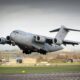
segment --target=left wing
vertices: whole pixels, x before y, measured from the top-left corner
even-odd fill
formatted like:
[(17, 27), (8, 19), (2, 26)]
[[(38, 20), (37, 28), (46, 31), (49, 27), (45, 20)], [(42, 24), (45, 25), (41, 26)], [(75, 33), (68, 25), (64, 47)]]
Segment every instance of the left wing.
[(79, 45), (80, 43), (80, 42), (72, 41), (68, 40), (64, 40), (63, 43), (65, 45), (69, 44), (67, 45), (73, 45), (74, 46), (75, 45)]

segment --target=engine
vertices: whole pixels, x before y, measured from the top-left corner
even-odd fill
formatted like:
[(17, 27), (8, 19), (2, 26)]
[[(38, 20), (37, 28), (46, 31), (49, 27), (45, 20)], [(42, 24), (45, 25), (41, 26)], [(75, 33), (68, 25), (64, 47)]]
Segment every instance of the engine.
[(34, 36), (34, 41), (37, 42), (41, 43), (45, 43), (46, 39), (45, 37), (41, 36)]
[(62, 40), (59, 40), (55, 38), (53, 39), (53, 43), (54, 43), (58, 45), (62, 44)]
[(11, 40), (10, 36), (7, 36), (6, 38), (7, 40)]
[(0, 44), (5, 44), (6, 42), (6, 38), (1, 37), (0, 40)]
[(51, 44), (49, 45), (53, 44), (53, 39), (46, 39), (46, 43)]

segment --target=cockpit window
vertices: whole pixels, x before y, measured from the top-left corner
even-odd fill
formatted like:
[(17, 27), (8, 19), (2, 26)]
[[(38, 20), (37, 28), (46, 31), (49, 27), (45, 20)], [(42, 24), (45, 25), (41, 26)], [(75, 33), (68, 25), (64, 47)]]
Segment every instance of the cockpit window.
[(20, 33), (17, 31), (12, 31), (15, 33)]

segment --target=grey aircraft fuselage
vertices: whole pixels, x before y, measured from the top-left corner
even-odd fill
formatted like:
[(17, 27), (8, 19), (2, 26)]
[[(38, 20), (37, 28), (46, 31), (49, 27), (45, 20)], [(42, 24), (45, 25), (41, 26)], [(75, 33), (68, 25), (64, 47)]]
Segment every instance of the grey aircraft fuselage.
[[(10, 37), (13, 42), (15, 42), (15, 44), (16, 44), (22, 49), (24, 49), (24, 51), (31, 50), (31, 52), (37, 52), (41, 50), (43, 50), (42, 53), (43, 51), (50, 52), (51, 52), (63, 49), (63, 47), (59, 45), (54, 45), (56, 44), (51, 45), (45, 42), (46, 39), (53, 39), (51, 38), (39, 35), (28, 33), (23, 31), (17, 30), (16, 30), (14, 31), (10, 34)], [(43, 39), (42, 42), (36, 41), (35, 40), (35, 36), (38, 36), (42, 38)]]

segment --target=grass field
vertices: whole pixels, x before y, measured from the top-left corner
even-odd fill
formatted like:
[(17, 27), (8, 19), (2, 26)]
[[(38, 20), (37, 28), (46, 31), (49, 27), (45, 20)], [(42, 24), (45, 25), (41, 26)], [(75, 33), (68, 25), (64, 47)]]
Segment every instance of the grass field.
[(64, 65), (62, 66), (57, 66), (49, 67), (51, 66), (45, 67), (0, 67), (0, 74), (4, 74), (5, 73), (10, 74), (14, 74), (19, 73), (20, 74), (33, 73), (38, 73), (36, 74), (43, 73), (50, 73), (63, 72), (80, 72), (80, 65)]

